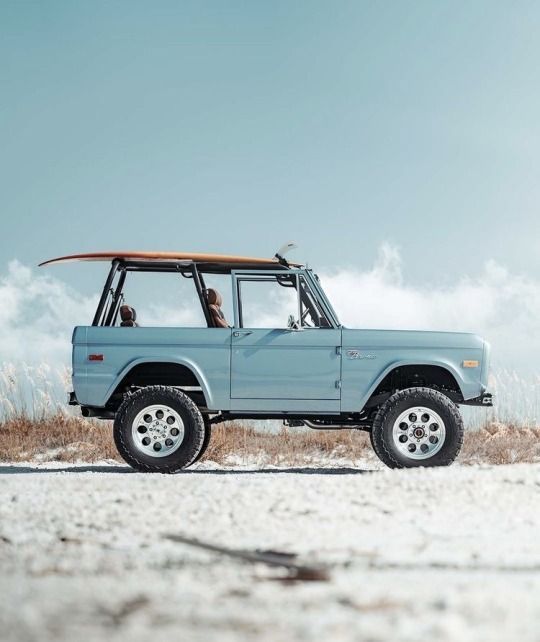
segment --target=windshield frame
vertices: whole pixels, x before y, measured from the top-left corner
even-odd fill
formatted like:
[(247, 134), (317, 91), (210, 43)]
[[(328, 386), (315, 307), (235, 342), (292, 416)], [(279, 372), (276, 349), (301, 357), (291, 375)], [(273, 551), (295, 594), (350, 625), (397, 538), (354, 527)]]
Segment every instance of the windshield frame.
[[(335, 312), (329, 302), (317, 280), (312, 274), (311, 270), (299, 268), (277, 270), (234, 270), (231, 272), (233, 296), (234, 320), (234, 328), (243, 328), (242, 309), (242, 304), (240, 286), (240, 282), (248, 280), (255, 281), (260, 281), (265, 280), (265, 277), (293, 277), (298, 303), (298, 318), (301, 324), (301, 298), (299, 280), (300, 276), (303, 277), (315, 300), (321, 307), (330, 324), (329, 328), (340, 328), (341, 326)], [(310, 327), (300, 324), (305, 330)], [(325, 328), (309, 328), (312, 329), (326, 329)]]

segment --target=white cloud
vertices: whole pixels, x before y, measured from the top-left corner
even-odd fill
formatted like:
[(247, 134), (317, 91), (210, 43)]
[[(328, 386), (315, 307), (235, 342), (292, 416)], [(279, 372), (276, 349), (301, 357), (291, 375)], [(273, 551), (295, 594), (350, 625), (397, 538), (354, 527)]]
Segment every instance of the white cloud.
[[(321, 274), (321, 281), (344, 324), (352, 328), (435, 329), (476, 332), (488, 339), (494, 346), (494, 358), (499, 364), (536, 372), (540, 346), (535, 339), (540, 329), (540, 281), (513, 274), (493, 260), (487, 262), (480, 273), (473, 277), (464, 277), (451, 285), (413, 285), (404, 280), (400, 253), (393, 246), (383, 245), (373, 267), (366, 271), (350, 268)], [(56, 278), (36, 272), (16, 261), (11, 261), (6, 274), (0, 280), (0, 361), (48, 362), (58, 364), (69, 362), (71, 332), (74, 325), (89, 323), (93, 316), (99, 295), (85, 297)], [(199, 312), (187, 308), (175, 310), (170, 305), (162, 311), (150, 302), (146, 309), (139, 309), (139, 318), (149, 324), (192, 325), (200, 318)], [(272, 305), (272, 313), (282, 320), (277, 306)], [(196, 300), (189, 297), (190, 305)]]
[[(539, 371), (540, 345), (536, 338), (540, 328), (540, 281), (513, 274), (495, 261), (488, 261), (479, 274), (472, 277), (463, 277), (451, 285), (437, 285), (426, 275), (426, 284), (416, 285), (407, 282), (403, 274), (400, 253), (393, 247), (384, 244), (373, 267), (365, 272), (354, 268), (322, 273), (321, 280), (343, 323), (349, 327), (366, 328), (438, 329), (477, 332), (492, 343), (494, 366), (512, 369), (525, 376)], [(0, 362), (46, 363), (54, 368), (69, 365), (71, 332), (75, 325), (89, 323), (93, 316), (99, 295), (87, 297), (70, 288), (59, 279), (34, 271), (17, 261), (11, 261), (5, 275), (0, 278)], [(190, 303), (175, 311), (173, 305), (157, 307), (149, 301), (147, 307), (138, 306), (139, 318), (143, 324), (194, 325), (201, 314), (192, 311), (194, 298), (189, 298)], [(283, 322), (281, 311), (272, 306), (265, 306)], [(182, 295), (177, 300), (187, 301)]]
[(540, 344), (535, 339), (540, 329), (540, 281), (513, 274), (493, 260), (487, 261), (480, 273), (472, 277), (463, 277), (451, 285), (439, 285), (431, 283), (430, 274), (426, 274), (427, 285), (413, 285), (406, 282), (403, 276), (400, 253), (393, 247), (384, 244), (380, 250), (378, 259), (372, 269), (364, 272), (354, 269), (347, 269), (321, 275), (321, 282), (344, 324), (349, 327), (368, 328), (448, 330), (476, 332), (492, 343), (494, 362), (501, 366), (519, 369), (529, 373), (539, 371)]
[(85, 297), (70, 288), (61, 281), (44, 274), (37, 274), (17, 261), (11, 261), (8, 266), (7, 274), (0, 279), (0, 361), (39, 363), (43, 362), (53, 366), (59, 366), (69, 362), (71, 333), (74, 325), (88, 322), (92, 318), (97, 302), (97, 297)]

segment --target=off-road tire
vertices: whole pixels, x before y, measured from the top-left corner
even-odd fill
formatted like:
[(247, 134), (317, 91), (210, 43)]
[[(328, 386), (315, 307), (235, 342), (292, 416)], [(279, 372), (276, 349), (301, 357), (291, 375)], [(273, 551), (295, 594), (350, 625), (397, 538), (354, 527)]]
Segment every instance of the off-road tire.
[(373, 435), (374, 435), (373, 430), (372, 428), (369, 432), (370, 442), (373, 450), (378, 457), (382, 460), (382, 458), (378, 451), (376, 442), (375, 441)]
[[(126, 397), (118, 410), (114, 422), (113, 433), (116, 446), (123, 459), (132, 467), (142, 472), (169, 473), (175, 473), (189, 466), (196, 460), (200, 453), (205, 439), (206, 429), (203, 418), (196, 405), (189, 397), (179, 390), (171, 387), (163, 386), (147, 386)], [(132, 434), (132, 423), (140, 411), (153, 404), (164, 404), (175, 410), (180, 416), (184, 424), (184, 437), (180, 446), (168, 456), (158, 458), (147, 455), (139, 450), (134, 444)]]
[[(429, 467), (450, 465), (456, 458), (462, 446), (464, 433), (463, 421), (456, 404), (439, 391), (423, 387), (415, 387), (396, 392), (379, 408), (374, 420), (370, 437), (372, 445), (377, 456), (390, 468)], [(437, 412), (444, 422), (446, 432), (444, 442), (440, 450), (427, 459), (411, 459), (400, 453), (395, 444), (392, 434), (394, 423), (401, 413), (413, 406), (423, 406)]]
[(207, 449), (210, 442), (211, 436), (211, 425), (205, 417), (204, 421), (205, 429), (205, 433), (203, 441), (202, 446), (198, 454), (195, 458), (190, 465), (192, 465), (199, 461), (204, 455)]

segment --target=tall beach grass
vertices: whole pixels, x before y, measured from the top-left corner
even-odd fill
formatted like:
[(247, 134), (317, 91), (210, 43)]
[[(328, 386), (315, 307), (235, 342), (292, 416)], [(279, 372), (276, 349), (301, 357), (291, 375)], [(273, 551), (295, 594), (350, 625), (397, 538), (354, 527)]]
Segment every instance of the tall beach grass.
[[(83, 419), (77, 409), (67, 406), (66, 400), (71, 384), (68, 369), (56, 370), (44, 364), (38, 366), (5, 364), (0, 369), (0, 461), (97, 461), (110, 459), (119, 460), (113, 440), (110, 422)], [(373, 457), (368, 434), (357, 431), (322, 431), (285, 428), (274, 422), (270, 425), (231, 422), (214, 426), (206, 459), (222, 464), (254, 463), (268, 465), (295, 465), (335, 461), (355, 461)], [(494, 408), (464, 409), (468, 428), (460, 460), (464, 463), (489, 463), (493, 464), (540, 461), (540, 377), (524, 381), (515, 372), (501, 371), (494, 373), (490, 385), (497, 398)]]

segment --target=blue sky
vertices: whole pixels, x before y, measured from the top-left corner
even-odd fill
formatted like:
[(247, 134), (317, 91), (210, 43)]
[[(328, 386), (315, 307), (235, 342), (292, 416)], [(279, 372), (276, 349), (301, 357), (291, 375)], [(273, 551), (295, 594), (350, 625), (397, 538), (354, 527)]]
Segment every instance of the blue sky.
[[(57, 254), (111, 248), (204, 250), (269, 255), (284, 241), (293, 238), (302, 246), (297, 256), (320, 268), (349, 267), (361, 270), (372, 265), (382, 241), (400, 247), (404, 273), (413, 283), (448, 283), (480, 272), (485, 261), (492, 257), (512, 271), (535, 277), (539, 269), (540, 67), (540, 4), (532, 2), (188, 2), (4, 2), (0, 3), (0, 152), (1, 270), (15, 257), (30, 265)], [(96, 291), (103, 270), (98, 265), (55, 268), (54, 274), (87, 293)]]

